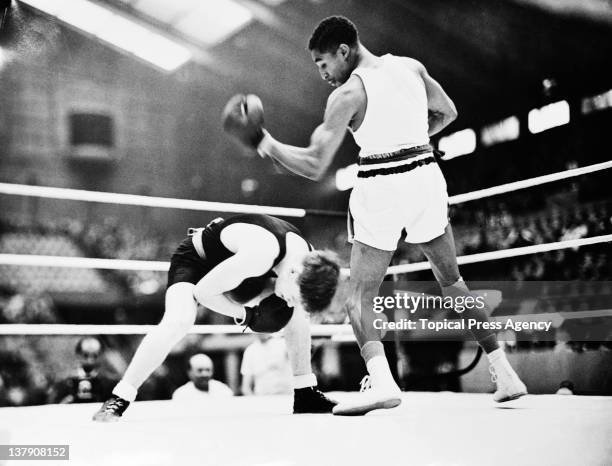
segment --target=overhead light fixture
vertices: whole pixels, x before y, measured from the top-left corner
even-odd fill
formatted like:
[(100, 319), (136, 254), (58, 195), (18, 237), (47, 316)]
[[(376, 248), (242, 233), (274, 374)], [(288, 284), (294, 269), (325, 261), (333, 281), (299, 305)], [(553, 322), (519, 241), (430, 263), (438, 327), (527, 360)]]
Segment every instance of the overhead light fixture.
[(518, 139), (520, 132), (520, 124), (519, 120), (516, 116), (512, 116), (503, 120), (487, 126), (483, 127), (481, 131), (481, 135), (480, 139), (483, 146), (491, 146), (499, 143)]
[(191, 11), (173, 24), (180, 31), (200, 42), (208, 46), (213, 46), (221, 42), (248, 24), (253, 18), (252, 12), (247, 8), (241, 4), (232, 0), (216, 0), (213, 7), (207, 1)]
[(583, 98), (581, 104), (581, 109), (583, 114), (587, 114), (596, 111), (612, 108), (612, 90), (608, 90), (608, 91), (594, 96), (588, 97)]
[(184, 64), (191, 58), (191, 53), (187, 48), (168, 38), (114, 11), (87, 0), (22, 0), (27, 4), (66, 23), (126, 52), (150, 63), (166, 71), (172, 71)]
[(528, 115), (528, 127), (531, 133), (535, 134), (556, 127), (569, 123), (570, 119), (570, 108), (567, 101), (563, 100), (545, 106), (540, 108), (532, 109)]
[[(211, 47), (218, 44), (247, 25), (255, 17), (256, 7), (265, 8), (249, 0), (205, 0), (137, 0), (130, 3), (129, 7), (161, 23), (169, 26), (195, 42), (200, 46)], [(124, 3), (129, 0), (120, 0)]]
[(447, 160), (474, 152), (476, 148), (476, 135), (474, 131), (468, 128), (451, 134), (440, 139), (438, 146), (439, 150), (446, 152), (442, 159)]

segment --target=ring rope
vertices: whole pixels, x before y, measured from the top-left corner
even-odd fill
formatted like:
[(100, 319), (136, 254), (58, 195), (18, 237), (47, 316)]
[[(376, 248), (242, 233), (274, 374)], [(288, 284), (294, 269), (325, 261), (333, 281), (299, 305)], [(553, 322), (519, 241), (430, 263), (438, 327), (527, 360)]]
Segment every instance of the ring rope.
[(0, 254), (0, 265), (40, 266), (45, 267), (78, 268), (109, 270), (149, 271), (168, 272), (170, 263), (166, 261), (156, 261), (113, 259), (90, 258), (61, 256), (35, 255), (22, 254)]
[(239, 204), (160, 197), (83, 190), (26, 185), (4, 183), (0, 183), (0, 193), (5, 194), (47, 198), (128, 205), (169, 208), (189, 210), (219, 212), (264, 214), (288, 217), (306, 217), (306, 209)]
[[(0, 324), (0, 335), (119, 335), (135, 335), (146, 334), (158, 326), (156, 325), (127, 325), (121, 324), (101, 325), (79, 324)], [(220, 335), (232, 334), (241, 335), (245, 333), (255, 333), (241, 325), (217, 325), (193, 325), (187, 333), (194, 334)], [(310, 326), (313, 336), (323, 336), (327, 337), (341, 333), (352, 334), (351, 326), (347, 324), (318, 324)]]
[[(236, 213), (257, 213), (290, 217), (304, 217), (308, 213), (319, 215), (339, 215), (340, 213), (323, 211), (202, 201), (81, 190), (0, 183), (0, 194), (7, 194), (104, 203)], [(30, 255), (0, 254), (0, 265), (13, 265), (67, 267), (122, 270), (144, 270), (166, 272), (169, 267), (169, 262)], [(28, 334), (51, 335), (115, 334), (145, 334), (156, 326), (148, 325), (86, 325), (52, 324), (1, 324), (0, 335), (19, 335)], [(556, 181), (611, 168), (612, 160), (601, 163), (551, 174), (449, 197), (450, 204), (457, 204)], [(612, 234), (578, 239), (462, 256), (457, 258), (459, 265), (533, 254), (612, 241)], [(197, 325), (192, 327), (189, 333), (204, 334), (238, 334), (243, 332), (243, 328), (230, 325)], [(597, 311), (581, 311), (569, 313), (552, 313), (544, 315), (549, 318), (554, 317), (557, 323), (569, 319), (601, 317), (612, 316), (612, 310)], [(352, 333), (350, 325), (315, 325), (312, 329), (313, 336), (337, 336), (345, 333), (348, 338)], [(396, 274), (430, 269), (428, 262), (390, 266), (386, 274)], [(348, 275), (348, 269), (342, 269), (343, 275)]]
[[(138, 271), (142, 270), (168, 272), (170, 262), (158, 261), (128, 260), (36, 255), (18, 254), (0, 254), (0, 265), (11, 265), (97, 269), (126, 270)], [(456, 257), (459, 265), (475, 263), (533, 254), (608, 242), (612, 242), (612, 234), (548, 243), (467, 255)], [(397, 265), (388, 268), (387, 275), (413, 272), (426, 270), (431, 268), (428, 261)], [(342, 268), (341, 273), (346, 276), (350, 274), (348, 268)]]
[[(0, 183), (0, 194), (16, 195), (81, 201), (179, 209), (205, 211), (237, 213), (254, 213), (274, 215), (289, 217), (304, 217), (308, 214), (319, 215), (344, 216), (345, 212), (339, 212), (277, 207), (192, 200), (94, 191), (4, 183)], [(612, 168), (612, 160), (587, 166), (541, 176), (452, 196), (448, 199), (450, 204), (457, 204), (556, 181)]]
[[(583, 246), (608, 242), (612, 242), (612, 234), (577, 239), (527, 246), (461, 256), (457, 257), (457, 263), (461, 265), (514, 257), (558, 250), (572, 248), (577, 248)], [(425, 261), (416, 263), (398, 265), (389, 267), (387, 271), (387, 275), (398, 274), (426, 270), (431, 268), (429, 262)]]
[(518, 181), (457, 195), (449, 197), (449, 204), (457, 204), (505, 193), (519, 190), (556, 181), (574, 177), (607, 169), (612, 168), (612, 160), (595, 164), (584, 167), (580, 167), (559, 172)]

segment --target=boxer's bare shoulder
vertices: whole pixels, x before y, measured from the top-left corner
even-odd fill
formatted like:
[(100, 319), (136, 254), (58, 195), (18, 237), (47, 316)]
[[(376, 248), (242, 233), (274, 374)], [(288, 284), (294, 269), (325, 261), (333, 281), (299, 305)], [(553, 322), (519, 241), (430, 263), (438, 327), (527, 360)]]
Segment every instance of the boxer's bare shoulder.
[(280, 252), (278, 242), (272, 232), (258, 225), (243, 223), (234, 223), (224, 228), (220, 234), (221, 243), (229, 250), (235, 253), (239, 250), (250, 250), (257, 255), (263, 254), (275, 258)]
[(356, 75), (352, 75), (346, 82), (337, 88), (333, 90), (328, 98), (328, 107), (330, 103), (340, 99), (344, 100), (349, 99), (365, 99), (366, 94), (364, 86), (362, 80)]
[(367, 103), (367, 95), (362, 81), (358, 76), (353, 75), (343, 84), (332, 92), (328, 98), (325, 114), (327, 118), (333, 108), (341, 107), (352, 114), (349, 125), (351, 128), (358, 127), (364, 116)]

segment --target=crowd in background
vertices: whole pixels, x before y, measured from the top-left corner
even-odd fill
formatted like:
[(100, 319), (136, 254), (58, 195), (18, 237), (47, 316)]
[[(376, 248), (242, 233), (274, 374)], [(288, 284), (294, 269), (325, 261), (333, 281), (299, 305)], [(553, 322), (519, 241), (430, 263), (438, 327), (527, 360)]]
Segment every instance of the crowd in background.
[[(490, 199), (465, 208), (456, 206), (451, 209), (458, 256), (608, 234), (612, 233), (612, 202), (608, 199), (578, 203), (574, 198), (577, 184), (572, 184), (573, 192), (552, 192), (550, 203), (537, 209), (523, 210), (524, 204)], [(168, 261), (176, 241), (158, 232), (150, 225), (135, 225), (110, 218), (97, 222), (60, 219), (43, 224), (4, 218), (1, 232), (19, 232), (44, 236), (51, 233), (63, 235), (75, 244), (85, 257)], [(612, 280), (612, 264), (609, 246), (605, 243), (576, 249), (572, 248), (464, 266), (461, 273), (468, 280), (506, 280), (510, 281), (557, 280), (605, 281)], [(52, 392), (58, 381), (42, 368), (46, 356), (20, 339), (0, 338), (0, 405), (16, 406), (54, 401)], [(12, 288), (0, 282), (0, 323), (63, 323), (64, 318), (51, 294)], [(103, 271), (100, 276), (123, 297), (163, 294), (165, 287), (165, 274), (156, 272)], [(588, 335), (577, 325), (561, 328), (562, 347), (574, 351), (599, 349), (609, 351), (611, 335)], [(347, 266), (348, 255), (343, 221), (328, 221), (324, 218), (321, 224), (311, 223), (304, 229), (317, 232), (316, 238), (325, 237), (325, 241), (315, 244), (337, 250)], [(588, 310), (600, 303), (588, 299), (602, 294), (600, 290), (578, 290), (573, 299), (545, 304), (542, 312)], [(142, 399), (169, 398), (174, 388), (169, 380), (169, 368), (164, 364), (147, 382), (142, 390)], [(403, 244), (393, 260), (394, 264), (417, 262), (425, 259), (417, 248)], [(398, 280), (432, 280), (431, 271), (400, 275)], [(126, 312), (114, 313), (116, 323), (134, 323)], [(534, 336), (534, 341), (515, 345), (524, 348), (537, 348), (543, 346)], [(612, 295), (612, 290), (606, 288), (604, 295)], [(544, 346), (556, 346), (553, 341)], [(327, 321), (337, 320), (335, 315)]]
[[(502, 202), (481, 210), (453, 209), (450, 216), (458, 218), (453, 227), (458, 256), (608, 234), (612, 233), (612, 213), (610, 201), (561, 208), (557, 206), (542, 211), (518, 214), (513, 212)], [(148, 227), (140, 229), (111, 218), (98, 223), (83, 223), (73, 219), (45, 225), (17, 225), (4, 222), (3, 231), (19, 231), (44, 235), (52, 232), (65, 234), (81, 248), (84, 256), (117, 259), (168, 260), (174, 245), (172, 241)], [(564, 249), (493, 262), (485, 262), (463, 267), (464, 278), (471, 280), (587, 280), (602, 281), (612, 279), (612, 264), (609, 249), (605, 243), (579, 249)], [(13, 290), (0, 283), (0, 323), (53, 323), (59, 321), (51, 295), (43, 293), (29, 293), (27, 289)], [(112, 270), (102, 272), (105, 279), (126, 295), (150, 295), (163, 292), (165, 287), (165, 274), (161, 272)], [(418, 248), (403, 243), (394, 259), (394, 265), (425, 260)], [(335, 243), (322, 245), (337, 250), (346, 237), (342, 221), (330, 224), (337, 229), (330, 231), (329, 224), (324, 231), (328, 238), (336, 238)], [(400, 279), (431, 279), (428, 273), (402, 275)]]
[[(0, 339), (0, 406), (18, 406), (54, 403), (64, 404), (102, 402), (109, 398), (124, 369), (124, 361), (118, 361), (117, 342), (111, 337), (85, 336), (77, 339), (71, 336), (60, 336), (55, 339), (54, 350), (58, 353), (62, 352), (63, 366), (58, 366), (57, 361), (53, 361), (53, 367), (44, 367), (40, 352), (49, 345), (37, 337), (29, 337), (26, 349), (24, 339), (20, 337)], [(199, 336), (186, 344), (176, 353), (170, 356), (140, 387), (137, 400), (141, 401), (165, 399), (171, 399), (181, 402), (197, 402), (208, 397), (226, 397), (241, 394), (245, 396), (256, 396), (292, 393), (292, 377), (286, 344), (283, 337), (260, 334), (245, 347), (240, 368), (241, 384), (232, 388), (218, 379), (217, 373), (225, 374), (201, 348), (204, 338)]]

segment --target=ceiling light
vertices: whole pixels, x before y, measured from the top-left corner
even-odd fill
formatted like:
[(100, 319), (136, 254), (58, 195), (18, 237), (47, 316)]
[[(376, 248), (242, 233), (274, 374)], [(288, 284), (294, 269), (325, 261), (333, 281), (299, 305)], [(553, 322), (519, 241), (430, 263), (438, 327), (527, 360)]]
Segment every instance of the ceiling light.
[(188, 49), (164, 36), (109, 9), (86, 0), (23, 0), (23, 2), (66, 23), (124, 51), (140, 58), (166, 71), (171, 71), (186, 63), (192, 56)]

